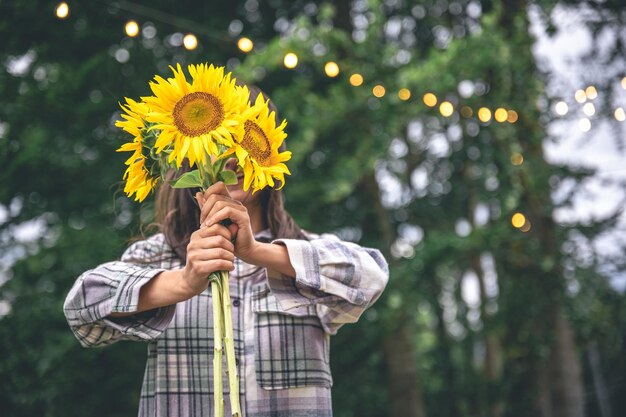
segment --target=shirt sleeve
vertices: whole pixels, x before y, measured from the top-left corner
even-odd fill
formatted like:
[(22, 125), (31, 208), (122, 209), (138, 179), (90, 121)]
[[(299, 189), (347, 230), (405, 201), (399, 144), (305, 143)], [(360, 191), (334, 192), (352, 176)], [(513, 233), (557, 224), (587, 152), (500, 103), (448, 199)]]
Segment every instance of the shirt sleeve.
[(278, 239), (272, 242), (285, 245), (296, 274), (295, 278), (282, 275), (276, 271), (268, 270), (268, 285), (284, 311), (288, 313), (290, 309), (311, 305), (315, 305), (317, 313), (326, 332), (334, 335), (343, 324), (356, 322), (364, 311), (379, 298), (388, 281), (389, 274), (387, 262), (378, 250), (362, 247), (354, 243), (342, 241), (333, 235), (321, 235), (310, 240)]
[(152, 340), (161, 334), (168, 326), (175, 312), (175, 305), (155, 309), (123, 317), (109, 317), (111, 313), (119, 312), (130, 313), (137, 311), (140, 290), (142, 286), (165, 269), (152, 267), (146, 260), (155, 255), (157, 250), (162, 250), (163, 245), (154, 237), (131, 245), (120, 260), (103, 264), (82, 274), (76, 281), (67, 296), (64, 305), (64, 312), (71, 329), (83, 347), (89, 347), (105, 345), (121, 340)]

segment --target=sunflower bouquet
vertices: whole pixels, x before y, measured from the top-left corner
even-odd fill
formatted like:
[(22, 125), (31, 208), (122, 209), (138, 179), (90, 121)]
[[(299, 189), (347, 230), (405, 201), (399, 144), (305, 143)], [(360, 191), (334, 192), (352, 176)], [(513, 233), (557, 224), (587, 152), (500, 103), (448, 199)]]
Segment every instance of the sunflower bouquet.
[[(187, 79), (180, 65), (171, 69), (174, 77), (166, 79), (157, 76), (149, 83), (153, 96), (142, 97), (139, 102), (129, 98), (121, 106), (123, 113), (116, 125), (132, 136), (132, 141), (122, 145), (117, 151), (133, 153), (125, 162), (127, 168), (123, 177), (125, 183), (124, 192), (141, 203), (155, 188), (168, 181), (173, 188), (199, 188), (203, 191), (219, 180), (227, 184), (237, 184), (236, 172), (225, 169), (227, 159), (236, 158), (237, 164), (243, 172), (243, 189), (254, 193), (266, 187), (283, 187), (285, 174), (291, 174), (284, 163), (291, 158), (291, 152), (278, 150), (287, 136), (284, 131), (286, 120), (277, 126), (275, 114), (269, 110), (269, 102), (260, 93), (254, 103), (250, 103), (250, 93), (247, 87), (238, 85), (230, 73), (225, 74), (224, 68), (206, 64), (188, 65), (191, 82)], [(239, 400), (239, 380), (235, 361), (232, 320), (227, 270), (210, 275), (213, 307), (215, 353), (213, 360), (216, 416), (224, 416), (222, 377), (222, 345), (225, 349), (232, 416), (241, 416)], [(186, 159), (191, 170), (183, 173), (182, 166)], [(174, 180), (167, 181), (168, 173), (173, 170), (176, 174)]]

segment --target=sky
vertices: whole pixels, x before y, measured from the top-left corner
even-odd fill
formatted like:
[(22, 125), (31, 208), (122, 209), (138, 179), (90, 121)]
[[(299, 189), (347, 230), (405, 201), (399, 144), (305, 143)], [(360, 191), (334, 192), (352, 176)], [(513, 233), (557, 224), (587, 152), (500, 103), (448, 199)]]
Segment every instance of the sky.
[[(548, 94), (557, 101), (564, 101), (568, 107), (568, 113), (562, 117), (558, 115), (553, 104), (548, 110), (555, 119), (550, 123), (548, 131), (555, 140), (544, 141), (544, 149), (547, 161), (554, 163), (595, 168), (597, 172), (591, 179), (575, 189), (574, 205), (570, 208), (557, 209), (553, 217), (561, 223), (585, 222), (605, 218), (623, 207), (626, 197), (626, 192), (619, 182), (626, 182), (626, 153), (619, 147), (624, 145), (626, 122), (618, 122), (614, 116), (615, 107), (626, 107), (626, 93), (621, 82), (626, 72), (626, 66), (624, 62), (611, 68), (599, 68), (592, 63), (581, 65), (581, 58), (594, 47), (590, 31), (583, 25), (583, 19), (596, 19), (590, 9), (568, 9), (557, 6), (551, 14), (558, 29), (556, 36), (548, 37), (535, 9), (531, 11), (532, 32), (538, 38), (533, 51), (543, 70), (549, 71), (552, 75), (547, 86)], [(616, 228), (601, 236), (593, 244), (603, 255), (618, 254), (618, 248), (626, 245), (626, 215), (622, 214)], [(608, 106), (602, 96), (580, 103), (575, 100), (575, 90), (584, 89), (591, 85), (608, 83), (615, 94)], [(618, 36), (624, 36), (624, 32), (604, 31), (600, 48), (609, 44)], [(614, 274), (611, 280), (614, 287), (622, 291), (626, 290), (626, 275)], [(556, 191), (553, 196), (556, 202), (574, 186), (573, 182), (565, 182)], [(592, 103), (597, 112), (590, 116), (583, 111), (586, 103)], [(589, 120), (591, 128), (587, 131), (581, 130), (582, 119)]]

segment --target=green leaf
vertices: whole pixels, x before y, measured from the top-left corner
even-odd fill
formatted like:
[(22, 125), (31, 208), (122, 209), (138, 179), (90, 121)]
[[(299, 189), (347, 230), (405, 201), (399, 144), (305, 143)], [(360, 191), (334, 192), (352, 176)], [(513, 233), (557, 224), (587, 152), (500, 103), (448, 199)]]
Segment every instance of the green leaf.
[(218, 174), (218, 178), (222, 181), (227, 185), (232, 185), (237, 184), (238, 180), (237, 178), (237, 174), (233, 171), (229, 170), (223, 170)]
[(202, 182), (200, 178), (198, 170), (193, 170), (195, 171), (188, 172), (182, 175), (176, 180), (172, 184), (172, 188), (189, 188), (200, 187), (202, 186)]

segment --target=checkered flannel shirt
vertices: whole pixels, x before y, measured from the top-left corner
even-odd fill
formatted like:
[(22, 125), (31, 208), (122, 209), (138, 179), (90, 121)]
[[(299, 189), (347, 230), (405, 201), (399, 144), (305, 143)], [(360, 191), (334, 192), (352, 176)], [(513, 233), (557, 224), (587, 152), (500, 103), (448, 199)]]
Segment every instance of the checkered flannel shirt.
[[(380, 295), (388, 281), (388, 266), (379, 251), (344, 242), (331, 235), (311, 236), (311, 240), (278, 239), (287, 249), (296, 273), (296, 279), (237, 260), (229, 282), (232, 301), (236, 361), (240, 377), (241, 407), (245, 417), (295, 416), (332, 416), (331, 395), (332, 379), (329, 364), (329, 339), (343, 324), (356, 322), (365, 309), (372, 305)], [(160, 272), (184, 266), (166, 243), (162, 233), (131, 245), (119, 261), (106, 263), (82, 274), (71, 289), (64, 304), (65, 315), (74, 334), (84, 347), (102, 346), (121, 340), (148, 341), (147, 363), (139, 405), (139, 416), (180, 417), (213, 416), (213, 346), (212, 307), (210, 289), (184, 302), (128, 316), (111, 318), (111, 312), (136, 312), (141, 287)], [(224, 376), (225, 415), (229, 415), (228, 384)], [(270, 238), (267, 230), (256, 238)]]

